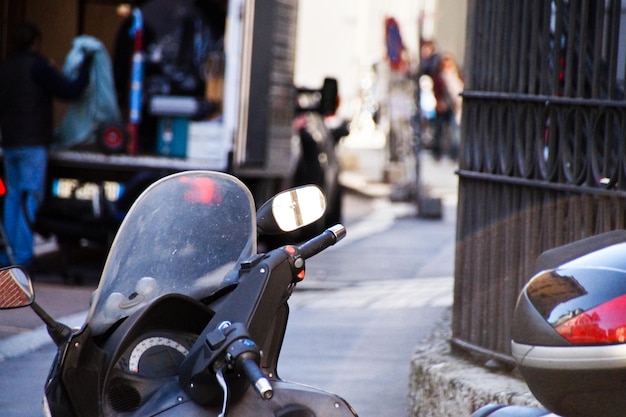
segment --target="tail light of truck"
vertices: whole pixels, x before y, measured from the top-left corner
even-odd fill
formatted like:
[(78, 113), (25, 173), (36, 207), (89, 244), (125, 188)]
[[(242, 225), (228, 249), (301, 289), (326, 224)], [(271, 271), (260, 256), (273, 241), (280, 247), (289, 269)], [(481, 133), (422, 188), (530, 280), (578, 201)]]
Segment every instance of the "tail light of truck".
[(57, 178), (52, 180), (52, 186), (51, 190), (52, 194), (55, 198), (65, 199), (92, 200), (97, 197), (102, 191), (107, 200), (114, 202), (120, 198), (124, 191), (124, 185), (118, 182), (106, 181), (101, 185), (91, 182), (82, 182), (76, 179), (68, 178)]

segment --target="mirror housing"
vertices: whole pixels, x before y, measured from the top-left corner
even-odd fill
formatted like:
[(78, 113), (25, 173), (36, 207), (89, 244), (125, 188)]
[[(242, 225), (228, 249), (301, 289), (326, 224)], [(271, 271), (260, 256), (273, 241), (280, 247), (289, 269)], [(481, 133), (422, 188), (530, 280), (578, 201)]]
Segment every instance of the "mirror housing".
[(8, 309), (25, 307), (30, 306), (46, 325), (49, 335), (57, 346), (61, 346), (68, 341), (71, 334), (71, 329), (67, 326), (56, 321), (34, 301), (35, 295), (31, 279), (26, 270), (19, 266), (9, 266), (11, 267), (0, 268), (0, 309)]
[(335, 78), (325, 78), (324, 81), (321, 92), (321, 99), (320, 108), (322, 116), (329, 116), (335, 114), (339, 106), (339, 100), (338, 83)]
[(7, 309), (24, 307), (29, 306), (34, 302), (34, 290), (32, 284), (32, 280), (24, 269), (18, 266), (0, 268), (0, 309)]
[(338, 83), (335, 78), (325, 78), (322, 87), (318, 89), (302, 88), (297, 88), (296, 113), (309, 112), (316, 112), (323, 116), (327, 116), (334, 115), (339, 107), (339, 100)]
[(313, 223), (322, 217), (326, 209), (326, 199), (322, 191), (318, 186), (312, 185), (307, 185), (286, 190), (276, 195), (260, 207), (257, 211), (257, 229), (259, 234), (264, 235), (281, 234), (279, 233), (291, 232)]

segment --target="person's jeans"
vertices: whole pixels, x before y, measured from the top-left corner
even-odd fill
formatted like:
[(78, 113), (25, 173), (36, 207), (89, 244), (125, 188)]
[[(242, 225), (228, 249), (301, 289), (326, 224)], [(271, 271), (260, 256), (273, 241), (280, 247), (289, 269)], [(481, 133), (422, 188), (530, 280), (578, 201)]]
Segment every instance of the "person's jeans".
[[(45, 147), (34, 146), (36, 147), (24, 147), (4, 149), (5, 179), (7, 191), (4, 204), (4, 224), (8, 242), (13, 252), (14, 263), (18, 265), (28, 265), (33, 258), (34, 246), (34, 235), (25, 213), (30, 221), (34, 221), (37, 210), (43, 198), (45, 190), (45, 179), (47, 164), (47, 151)], [(4, 264), (8, 264), (9, 260), (5, 253), (1, 260)]]

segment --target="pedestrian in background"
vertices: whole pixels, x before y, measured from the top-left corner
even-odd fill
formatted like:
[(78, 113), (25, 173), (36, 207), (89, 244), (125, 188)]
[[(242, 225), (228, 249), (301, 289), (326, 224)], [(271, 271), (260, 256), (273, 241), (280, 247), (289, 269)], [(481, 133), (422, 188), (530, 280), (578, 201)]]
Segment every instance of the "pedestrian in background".
[(418, 76), (426, 75), (434, 78), (435, 74), (439, 71), (441, 59), (441, 55), (438, 51), (435, 42), (432, 40), (422, 40), (420, 48), (420, 59), (418, 72)]
[(420, 63), (418, 71), (418, 85), (426, 85), (422, 77), (427, 76), (432, 82), (428, 83), (432, 88), (432, 95), (434, 96), (435, 104), (433, 114), (429, 116), (428, 121), (429, 127), (432, 132), (432, 137), (428, 146), (436, 160), (440, 159), (446, 147), (446, 129), (449, 123), (451, 115), (448, 100), (447, 89), (444, 83), (444, 79), (441, 75), (442, 63), (442, 55), (438, 50), (434, 41), (430, 40), (423, 40), (420, 49)]
[[(460, 129), (462, 105), (462, 98), (461, 94), (464, 88), (464, 82), (458, 65), (454, 59), (450, 54), (442, 54), (440, 69), (438, 76), (440, 78), (439, 85), (444, 90), (440, 92), (442, 105), (444, 105), (442, 116), (442, 127), (441, 125), (443, 140), (442, 146), (444, 152), (453, 160), (457, 160), (460, 143)], [(438, 104), (441, 102), (437, 100)]]
[[(76, 78), (69, 79), (62, 75), (40, 52), (42, 36), (37, 26), (27, 23), (22, 23), (17, 26), (12, 39), (13, 50), (11, 56), (0, 68), (0, 130), (4, 155), (4, 171), (7, 190), (4, 203), (4, 224), (8, 242), (12, 250), (15, 264), (27, 266), (33, 261), (34, 235), (29, 223), (34, 220), (37, 210), (45, 192), (45, 177), (47, 166), (47, 149), (53, 139), (53, 97), (69, 100), (78, 98), (89, 83), (89, 71), (92, 58), (87, 56)], [(0, 259), (5, 266), (10, 260), (5, 252)]]
[(418, 74), (420, 85), (425, 84), (422, 77), (427, 76), (432, 80), (432, 92), (435, 102), (434, 115), (429, 118), (429, 123), (432, 130), (432, 138), (429, 147), (434, 158), (439, 161), (444, 154), (454, 160), (458, 158), (459, 138), (459, 128), (461, 105), (461, 93), (463, 89), (463, 83), (458, 66), (450, 54), (439, 53), (433, 41), (424, 41), (420, 50), (420, 65)]

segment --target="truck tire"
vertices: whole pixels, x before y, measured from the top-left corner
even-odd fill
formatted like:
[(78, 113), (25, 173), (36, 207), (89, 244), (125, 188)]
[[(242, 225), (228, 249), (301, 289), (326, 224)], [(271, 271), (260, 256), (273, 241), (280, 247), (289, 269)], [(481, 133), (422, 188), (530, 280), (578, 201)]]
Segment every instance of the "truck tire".
[(259, 207), (268, 200), (280, 191), (281, 192), (280, 179), (272, 178), (262, 178), (260, 179), (253, 180), (248, 183), (254, 199), (258, 207)]
[(336, 187), (337, 188), (333, 196), (329, 199), (326, 212), (324, 218), (325, 225), (327, 228), (335, 225), (342, 222), (342, 211), (344, 190), (342, 186), (337, 182)]

